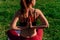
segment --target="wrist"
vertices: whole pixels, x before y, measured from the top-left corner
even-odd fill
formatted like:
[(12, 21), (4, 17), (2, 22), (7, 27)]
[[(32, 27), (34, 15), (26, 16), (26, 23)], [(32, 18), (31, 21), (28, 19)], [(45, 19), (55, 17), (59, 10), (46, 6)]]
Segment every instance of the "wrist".
[(36, 26), (32, 26), (29, 28), (38, 28)]

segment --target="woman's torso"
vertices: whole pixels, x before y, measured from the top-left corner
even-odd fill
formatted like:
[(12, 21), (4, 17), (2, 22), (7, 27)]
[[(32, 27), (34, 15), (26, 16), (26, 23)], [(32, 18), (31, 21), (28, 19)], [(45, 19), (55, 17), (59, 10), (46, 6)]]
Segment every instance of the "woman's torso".
[[(32, 37), (36, 35), (36, 29), (35, 28), (33, 29), (31, 28), (29, 29), (28, 27), (27, 29), (21, 30), (21, 36), (28, 38)], [(20, 20), (22, 24), (20, 26), (24, 26), (24, 24), (26, 25), (26, 23), (23, 23), (24, 20), (25, 20), (22, 15), (20, 16)], [(34, 23), (31, 25), (36, 26), (36, 22), (35, 21), (31, 23)], [(35, 9), (32, 9), (33, 12), (32, 14), (36, 13), (34, 11), (35, 11)], [(35, 19), (34, 18), (31, 19), (35, 20), (36, 18)], [(35, 17), (33, 16), (33, 17)], [(37, 16), (36, 16), (37, 17)], [(24, 20), (23, 19), (24, 19)], [(23, 21), (22, 20), (23, 20)]]

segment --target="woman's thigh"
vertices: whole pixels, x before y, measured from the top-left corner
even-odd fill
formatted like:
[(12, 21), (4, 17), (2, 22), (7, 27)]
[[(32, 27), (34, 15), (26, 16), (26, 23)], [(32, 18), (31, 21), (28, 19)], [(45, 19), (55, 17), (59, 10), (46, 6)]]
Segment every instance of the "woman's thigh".
[(12, 40), (19, 40), (19, 38), (18, 34), (20, 34), (20, 31), (18, 30), (8, 30), (7, 33), (8, 38)]
[(43, 29), (37, 29), (37, 34), (39, 39), (42, 40), (43, 36)]
[(43, 29), (37, 29), (37, 35), (31, 38), (26, 38), (20, 37), (17, 35), (21, 33), (20, 32), (19, 30), (8, 30), (7, 34), (10, 39), (17, 40), (42, 40), (43, 36)]
[(21, 31), (19, 30), (8, 30), (7, 33), (11, 33), (13, 35), (18, 36), (18, 33), (19, 35)]

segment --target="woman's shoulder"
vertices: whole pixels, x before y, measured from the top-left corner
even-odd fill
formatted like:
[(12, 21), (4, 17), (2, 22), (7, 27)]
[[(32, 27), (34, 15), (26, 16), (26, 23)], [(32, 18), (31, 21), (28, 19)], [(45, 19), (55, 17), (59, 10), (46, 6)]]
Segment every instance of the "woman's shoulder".
[(35, 9), (36, 11), (36, 15), (38, 19), (39, 16), (43, 16), (43, 14), (41, 10), (39, 9)]
[(40, 9), (35, 9), (37, 14), (39, 15), (43, 13), (42, 12)]
[(40, 12), (42, 11), (39, 9), (35, 9), (37, 13)]

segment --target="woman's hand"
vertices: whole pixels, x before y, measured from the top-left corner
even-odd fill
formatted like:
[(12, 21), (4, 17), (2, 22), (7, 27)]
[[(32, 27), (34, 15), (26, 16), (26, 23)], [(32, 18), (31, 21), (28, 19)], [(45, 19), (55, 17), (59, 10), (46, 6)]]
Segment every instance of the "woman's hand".
[(29, 17), (27, 23), (27, 28), (31, 28), (32, 26), (32, 22), (31, 17)]

